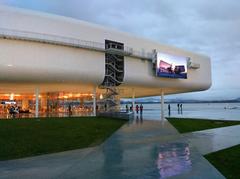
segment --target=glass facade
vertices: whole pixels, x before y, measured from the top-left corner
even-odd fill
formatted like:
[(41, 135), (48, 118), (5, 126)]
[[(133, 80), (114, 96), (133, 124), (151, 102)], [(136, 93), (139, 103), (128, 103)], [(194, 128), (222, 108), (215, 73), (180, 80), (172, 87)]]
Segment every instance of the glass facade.
[[(77, 116), (88, 116), (93, 115), (93, 94), (85, 93), (56, 92), (58, 93), (43, 93), (39, 94), (38, 103), (39, 113), (39, 117), (54, 116), (60, 117), (63, 116), (70, 116), (68, 115)], [(0, 94), (0, 118), (4, 118), (21, 117), (34, 117), (35, 113), (36, 105), (36, 98), (35, 94), (16, 94), (10, 93), (8, 94)], [(102, 95), (97, 95), (98, 100)]]

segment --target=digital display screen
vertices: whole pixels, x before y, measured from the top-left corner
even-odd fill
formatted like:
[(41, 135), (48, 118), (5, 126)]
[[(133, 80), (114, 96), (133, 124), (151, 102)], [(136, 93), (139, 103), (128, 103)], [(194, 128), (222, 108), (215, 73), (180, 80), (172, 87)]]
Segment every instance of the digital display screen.
[(158, 52), (157, 55), (156, 72), (156, 76), (160, 77), (173, 78), (178, 78), (187, 79), (187, 61), (189, 58), (187, 57), (175, 56)]

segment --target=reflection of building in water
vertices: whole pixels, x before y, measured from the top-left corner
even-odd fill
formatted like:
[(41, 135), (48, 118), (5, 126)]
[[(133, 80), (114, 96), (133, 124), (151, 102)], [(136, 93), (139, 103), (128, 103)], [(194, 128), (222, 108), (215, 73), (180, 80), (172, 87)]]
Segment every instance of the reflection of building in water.
[(188, 171), (191, 169), (190, 150), (188, 144), (184, 143), (170, 143), (166, 144), (163, 144), (158, 147), (158, 154), (156, 163), (157, 165), (158, 171), (159, 169), (160, 178), (164, 178), (174, 176)]
[(103, 146), (104, 161), (103, 170), (103, 176), (101, 177), (105, 178), (107, 176), (114, 176), (115, 174), (116, 169), (119, 171), (123, 171), (124, 169), (124, 165), (122, 164), (123, 160), (123, 151), (124, 153), (119, 137), (120, 139), (119, 134), (114, 134), (114, 138), (110, 138)]

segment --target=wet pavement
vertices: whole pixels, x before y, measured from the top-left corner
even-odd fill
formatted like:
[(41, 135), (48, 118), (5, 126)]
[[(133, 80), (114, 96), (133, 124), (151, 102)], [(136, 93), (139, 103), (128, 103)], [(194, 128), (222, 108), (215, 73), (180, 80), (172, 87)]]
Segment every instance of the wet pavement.
[[(143, 178), (166, 178), (170, 177), (177, 178), (224, 178), (201, 154), (215, 150), (216, 148), (207, 149), (198, 151), (197, 147), (202, 145), (194, 145), (199, 141), (204, 142), (203, 138), (199, 137), (199, 133), (180, 135), (168, 121), (161, 121), (145, 120), (138, 118), (126, 124), (101, 145), (97, 147), (64, 152), (16, 160), (6, 161), (0, 162), (0, 178), (88, 178)], [(220, 140), (223, 138), (216, 138), (212, 137), (212, 140), (207, 141), (207, 145), (215, 144), (213, 139)], [(211, 134), (210, 129), (203, 134)]]
[(237, 126), (232, 126), (219, 128), (206, 130), (189, 133), (183, 135), (189, 142), (197, 148), (200, 153), (204, 155), (210, 153), (217, 151), (234, 146), (240, 144), (240, 125), (235, 125)]

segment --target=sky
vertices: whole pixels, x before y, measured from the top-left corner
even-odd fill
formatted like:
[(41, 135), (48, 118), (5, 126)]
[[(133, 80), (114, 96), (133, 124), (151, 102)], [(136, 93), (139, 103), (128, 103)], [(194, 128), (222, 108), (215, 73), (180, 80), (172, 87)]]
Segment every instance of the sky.
[(179, 95), (173, 95), (168, 98), (203, 99), (232, 99), (240, 97), (240, 9), (240, 2), (236, 0), (182, 0), (180, 1), (172, 0), (104, 0), (16, 0), (0, 0), (0, 4), (13, 6), (56, 14), (75, 18), (110, 27), (159, 42), (160, 43), (171, 45), (192, 51), (198, 52), (210, 56), (212, 61), (212, 78), (213, 82), (212, 86), (209, 90), (204, 92), (190, 93)]

